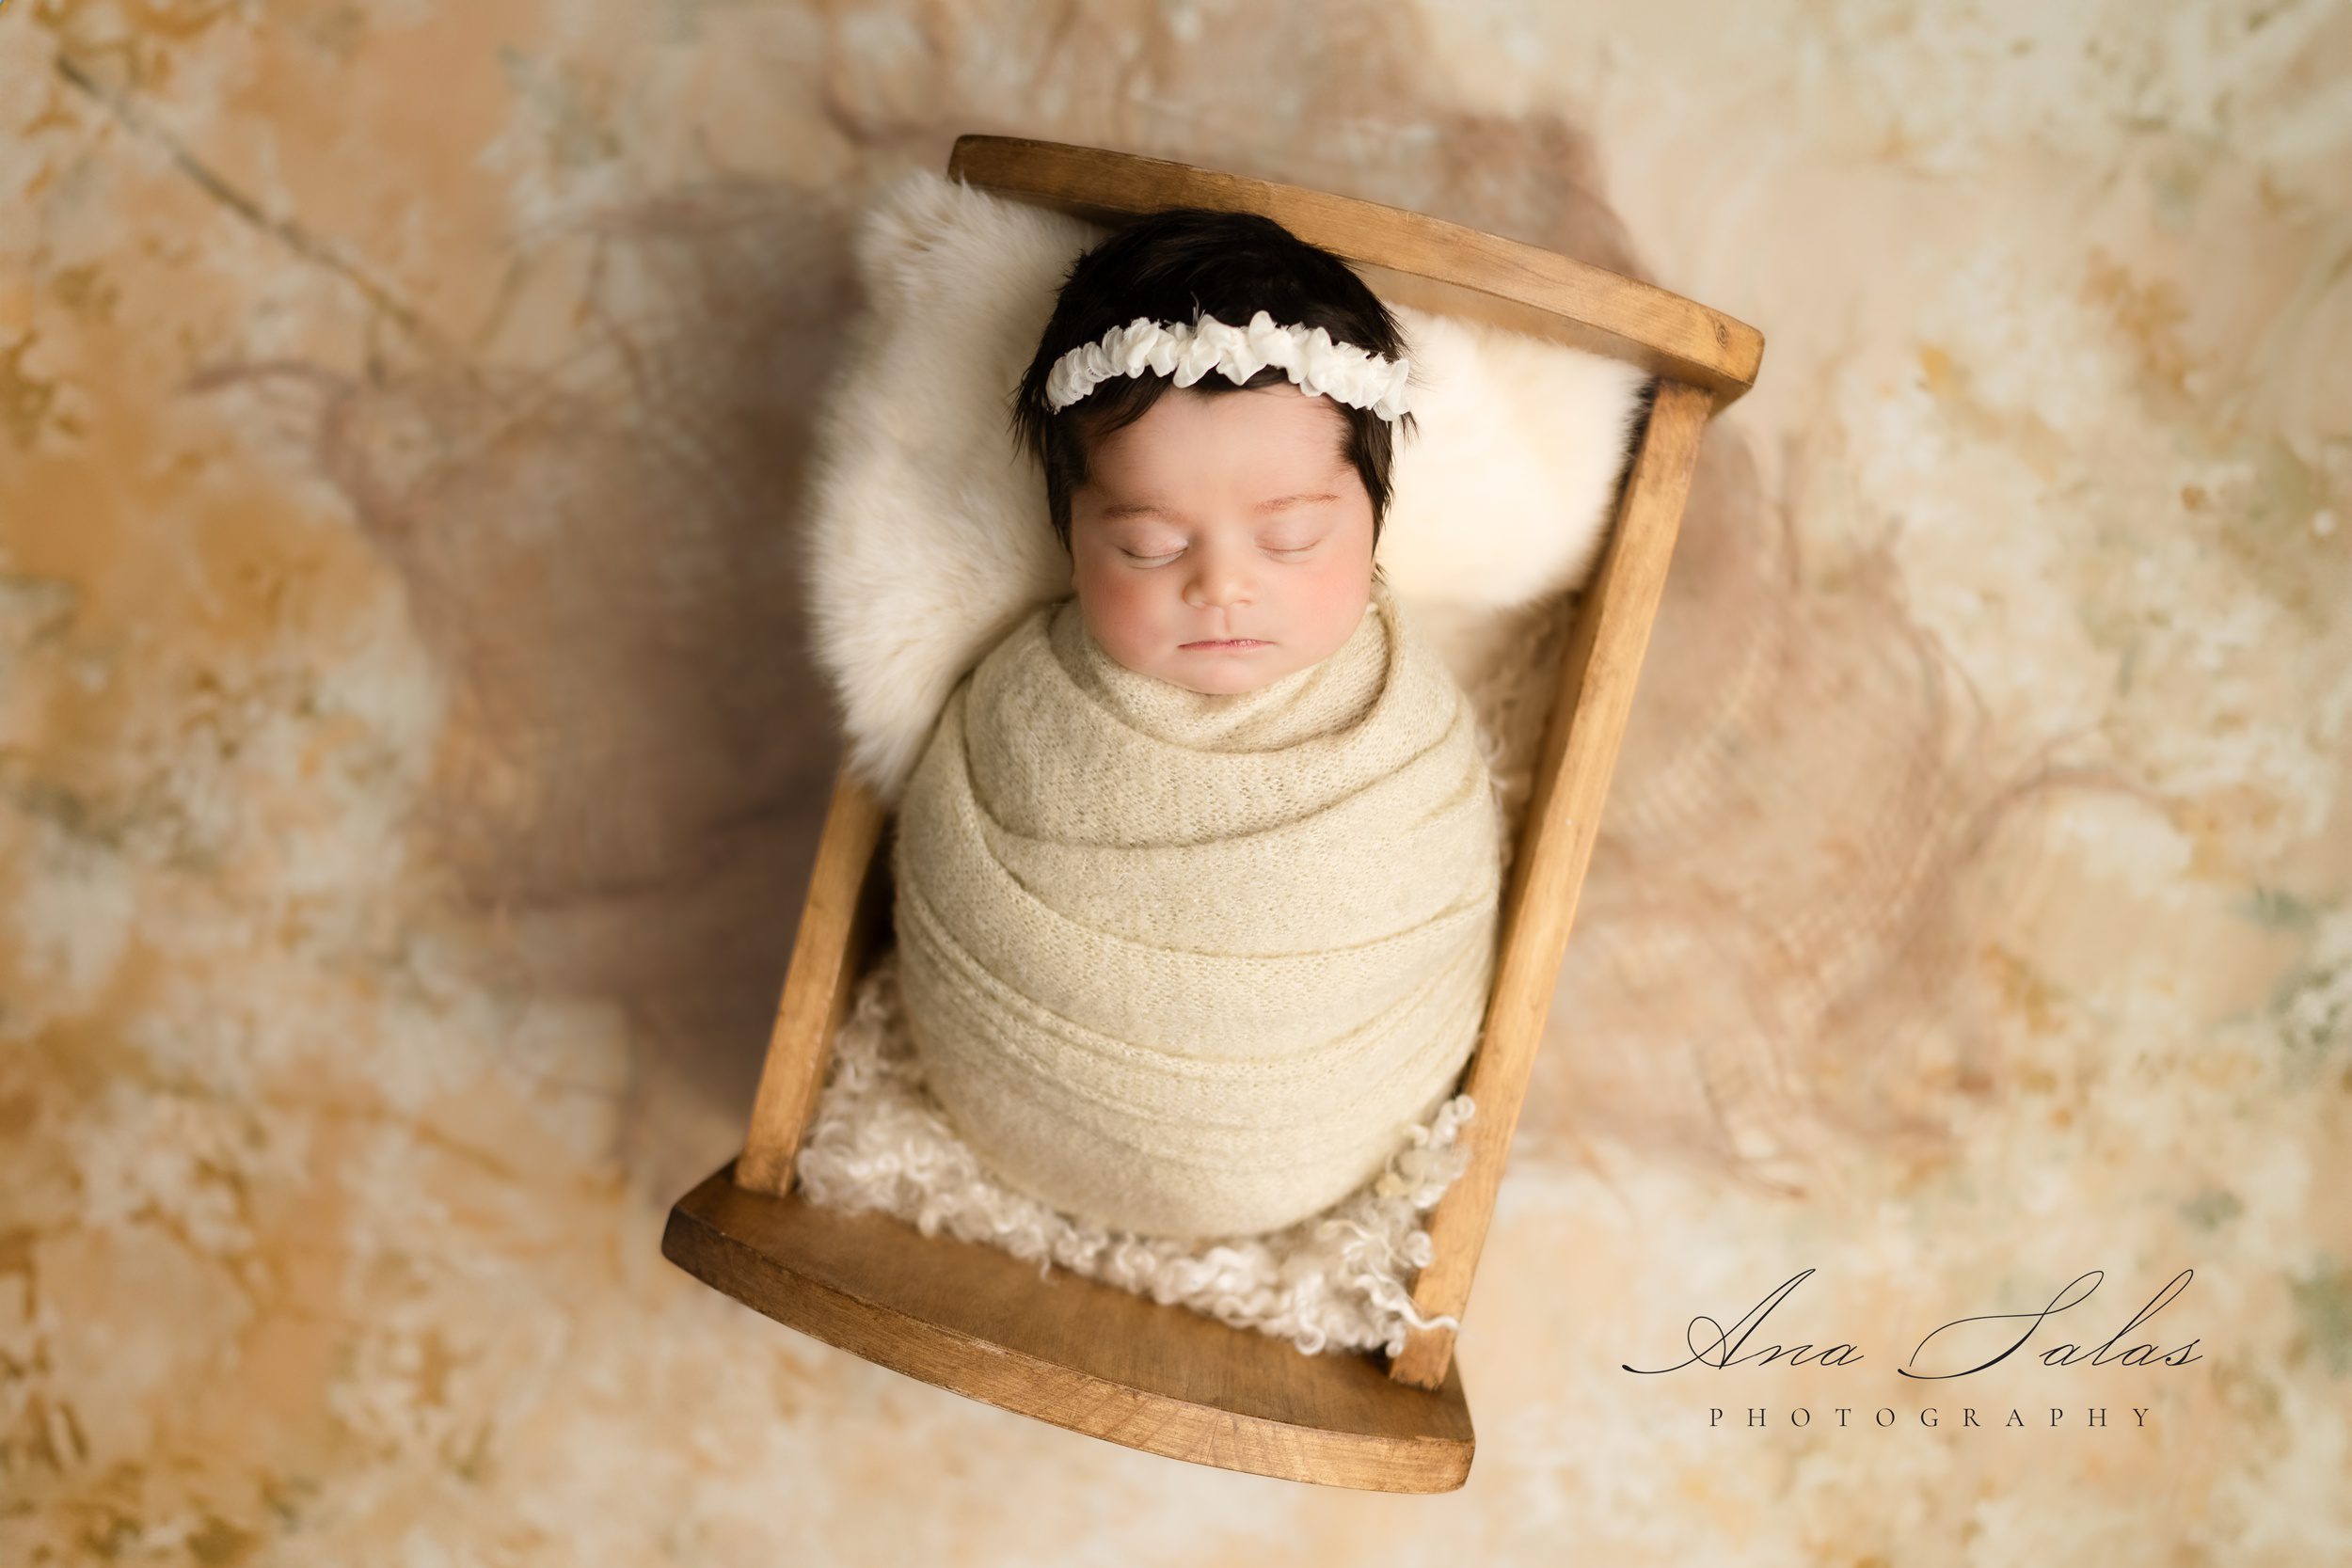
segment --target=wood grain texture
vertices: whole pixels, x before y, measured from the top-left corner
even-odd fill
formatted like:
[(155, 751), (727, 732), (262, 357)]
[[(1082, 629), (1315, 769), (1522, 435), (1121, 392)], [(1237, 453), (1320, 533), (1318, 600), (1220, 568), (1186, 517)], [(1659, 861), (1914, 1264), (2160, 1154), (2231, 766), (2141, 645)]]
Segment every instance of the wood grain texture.
[(737, 1180), (757, 1191), (777, 1195), (788, 1190), (800, 1140), (814, 1113), (831, 1048), (880, 922), (886, 858), (880, 854), (886, 816), (871, 791), (844, 767), (837, 773), (761, 1075)]
[(1763, 336), (1752, 326), (1682, 296), (1579, 260), (1414, 212), (1329, 193), (1106, 150), (1014, 137), (960, 136), (950, 155), (949, 175), (993, 191), (1109, 224), (1181, 204), (1259, 213), (1356, 264), (1369, 285), (1383, 296), (1419, 309), (1471, 318), (1641, 365), (1653, 374), (1707, 388), (1715, 408), (1728, 405), (1751, 386), (1760, 366)]
[(723, 1166), (674, 1206), (663, 1239), (663, 1254), (683, 1269), (761, 1313), (846, 1351), (935, 1386), (1077, 1432), (1170, 1458), (1289, 1480), (1365, 1490), (1413, 1493), (1452, 1491), (1467, 1480), (1475, 1443), (1464, 1391), (1453, 1371), (1433, 1391), (1394, 1382), (1372, 1358), (1351, 1354), (1303, 1354), (1289, 1343), (1061, 1271), (1050, 1275), (997, 1248), (945, 1237), (930, 1239), (890, 1215), (823, 1209), (743, 1187)]
[[(1711, 404), (1705, 389), (1670, 382), (1661, 387), (1607, 549), (1581, 603), (1535, 769), (1533, 792), (1504, 905), (1504, 936), (1484, 1035), (1462, 1085), (1479, 1109), (1465, 1132), (1471, 1161), (1429, 1216), (1433, 1258), (1415, 1281), (1414, 1304), (1425, 1315), (1463, 1313), (1550, 1003), (1671, 558)], [(1391, 1370), (1393, 1377), (1428, 1387), (1446, 1377), (1455, 1332), (1441, 1328), (1413, 1333)]]

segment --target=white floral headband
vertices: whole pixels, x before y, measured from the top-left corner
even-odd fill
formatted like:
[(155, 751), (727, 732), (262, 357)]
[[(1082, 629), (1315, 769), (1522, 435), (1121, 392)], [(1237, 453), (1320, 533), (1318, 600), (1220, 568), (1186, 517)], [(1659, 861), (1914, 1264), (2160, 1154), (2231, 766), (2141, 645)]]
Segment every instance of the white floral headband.
[(1325, 328), (1278, 325), (1261, 309), (1244, 328), (1232, 326), (1204, 314), (1191, 324), (1160, 324), (1142, 316), (1059, 356), (1048, 375), (1045, 391), (1049, 408), (1057, 410), (1087, 396), (1101, 382), (1114, 375), (1137, 376), (1148, 371), (1170, 374), (1177, 387), (1189, 387), (1216, 368), (1238, 386), (1268, 364), (1279, 366), (1303, 391), (1328, 396), (1351, 406), (1367, 407), (1390, 422), (1406, 413), (1409, 358), (1384, 358), (1351, 343), (1334, 341)]

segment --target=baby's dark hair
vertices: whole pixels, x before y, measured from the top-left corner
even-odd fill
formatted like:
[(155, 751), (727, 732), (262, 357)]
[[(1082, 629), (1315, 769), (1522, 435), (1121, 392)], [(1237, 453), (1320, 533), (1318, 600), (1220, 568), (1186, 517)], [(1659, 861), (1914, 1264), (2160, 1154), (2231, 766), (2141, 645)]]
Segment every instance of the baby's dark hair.
[[(1071, 497), (1089, 478), (1089, 451), (1096, 442), (1143, 416), (1174, 383), (1168, 374), (1113, 375), (1058, 412), (1048, 407), (1045, 386), (1061, 356), (1140, 317), (1169, 324), (1190, 324), (1202, 314), (1239, 327), (1263, 309), (1278, 324), (1324, 328), (1332, 340), (1393, 360), (1406, 353), (1403, 334), (1391, 310), (1340, 258), (1295, 236), (1273, 218), (1243, 212), (1179, 206), (1138, 217), (1075, 259), (1030, 363), (1012, 397), (1011, 421), (1016, 439), (1038, 458), (1045, 475), (1051, 525), (1066, 552), (1071, 546)], [(1374, 411), (1329, 400), (1344, 422), (1341, 454), (1359, 474), (1372, 501), (1375, 546), (1391, 496), (1392, 427)], [(1276, 385), (1290, 379), (1282, 367), (1269, 364), (1239, 385), (1213, 368), (1189, 389), (1212, 395)], [(1398, 426), (1415, 428), (1409, 413)]]

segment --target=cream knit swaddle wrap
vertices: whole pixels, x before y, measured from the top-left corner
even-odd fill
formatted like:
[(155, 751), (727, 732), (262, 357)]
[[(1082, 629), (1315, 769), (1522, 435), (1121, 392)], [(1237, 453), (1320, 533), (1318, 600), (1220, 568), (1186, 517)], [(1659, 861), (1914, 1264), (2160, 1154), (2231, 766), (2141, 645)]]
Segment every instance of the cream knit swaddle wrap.
[(1362, 624), (1332, 656), (1245, 695), (1205, 696), (1117, 665), (1087, 630), (1074, 598), (1033, 610), (954, 689), (900, 803), (894, 860), (897, 931), (909, 1030), (930, 1088), (977, 1154), (1000, 1179), (1068, 1213), (1152, 1236), (1253, 1235), (1315, 1214), (1361, 1186), (1452, 1089), (1478, 1037), (1492, 973), (1500, 887), (1499, 817), (1470, 705), (1432, 650), (1406, 631), (1387, 586), (1376, 581)]

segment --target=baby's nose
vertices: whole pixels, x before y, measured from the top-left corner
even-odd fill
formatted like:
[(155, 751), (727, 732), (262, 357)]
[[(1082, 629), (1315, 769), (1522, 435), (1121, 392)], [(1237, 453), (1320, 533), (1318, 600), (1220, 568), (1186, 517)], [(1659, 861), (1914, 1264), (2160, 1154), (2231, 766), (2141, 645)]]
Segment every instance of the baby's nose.
[(1194, 608), (1207, 610), (1249, 602), (1249, 594), (1246, 586), (1232, 580), (1222, 580), (1217, 582), (1200, 584), (1189, 596), (1189, 601)]
[(1196, 608), (1207, 609), (1233, 603), (1248, 602), (1253, 592), (1250, 577), (1237, 562), (1220, 558), (1203, 561), (1187, 582), (1184, 597)]

